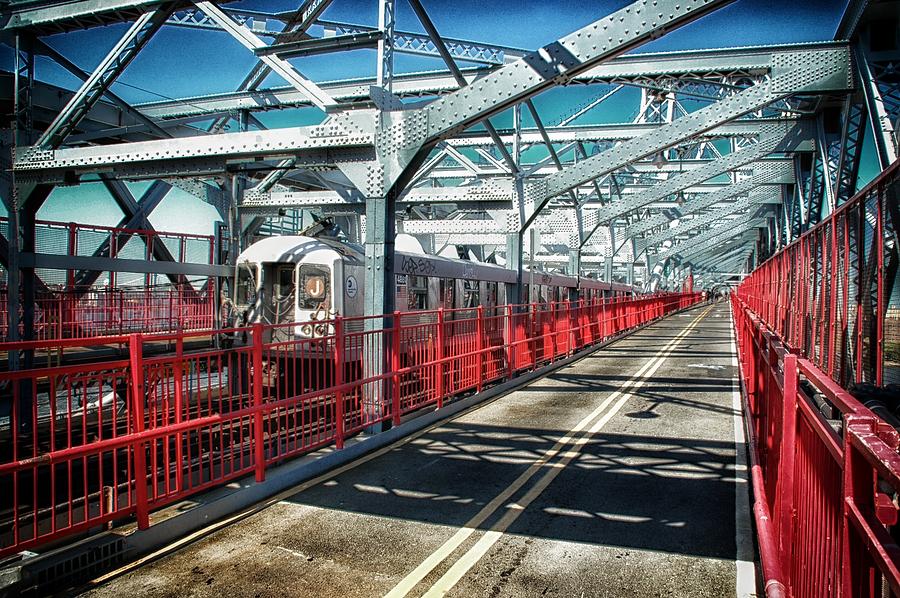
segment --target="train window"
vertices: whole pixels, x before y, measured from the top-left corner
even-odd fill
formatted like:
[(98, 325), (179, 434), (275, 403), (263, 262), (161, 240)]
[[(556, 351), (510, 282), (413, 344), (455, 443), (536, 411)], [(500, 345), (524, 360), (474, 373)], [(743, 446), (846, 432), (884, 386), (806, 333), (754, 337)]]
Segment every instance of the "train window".
[(256, 264), (247, 263), (238, 265), (237, 270), (237, 281), (235, 287), (234, 305), (247, 306), (255, 302), (257, 293), (258, 267)]
[(442, 278), (440, 282), (441, 306), (447, 309), (451, 309), (454, 307), (455, 283), (455, 279), (450, 279)]
[(496, 306), (498, 302), (498, 282), (486, 282), (486, 297), (485, 306)]
[(281, 299), (293, 296), (294, 280), (294, 266), (278, 266), (276, 269), (276, 274), (274, 292), (276, 298)]
[(328, 309), (331, 307), (329, 290), (330, 280), (330, 274), (328, 269), (320, 266), (308, 265), (305, 264), (300, 266), (300, 279), (299, 308), (312, 310), (319, 309)]
[(464, 303), (463, 307), (472, 308), (477, 307), (479, 303), (479, 285), (478, 281), (466, 280), (463, 281)]
[(424, 310), (427, 306), (427, 277), (423, 276), (416, 276), (414, 275), (409, 277), (408, 294), (408, 309), (413, 310)]

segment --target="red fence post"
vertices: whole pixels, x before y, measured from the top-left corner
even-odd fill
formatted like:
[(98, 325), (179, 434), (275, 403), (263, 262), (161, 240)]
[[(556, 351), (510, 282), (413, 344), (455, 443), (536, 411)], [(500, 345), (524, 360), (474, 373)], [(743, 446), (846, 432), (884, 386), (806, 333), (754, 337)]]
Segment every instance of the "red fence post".
[(266, 467), (265, 456), (263, 394), (263, 331), (262, 323), (255, 323), (252, 330), (253, 343), (252, 348), (252, 371), (251, 376), (252, 384), (254, 415), (254, 432), (253, 436), (255, 467), (255, 480), (262, 483), (265, 479), (265, 471)]
[[(176, 357), (173, 370), (174, 376), (174, 391), (175, 415), (174, 420), (176, 424), (181, 423), (183, 416), (183, 353), (184, 341), (183, 334), (179, 334), (176, 340)], [(182, 472), (183, 462), (182, 433), (177, 433), (175, 450), (177, 467), (178, 472), (175, 479), (176, 487), (176, 491), (181, 492), (183, 489), (183, 476)]]
[(400, 410), (400, 377), (399, 373), (400, 367), (401, 327), (401, 315), (399, 311), (395, 311), (393, 315), (392, 327), (391, 331), (392, 337), (392, 349), (391, 363), (393, 387), (392, 388), (392, 422), (395, 426), (400, 424), (400, 419), (401, 415)]
[(477, 392), (481, 392), (483, 387), (484, 369), (484, 311), (482, 305), (478, 305), (476, 309), (476, 343), (477, 359), (476, 388)]
[[(131, 376), (131, 404), (133, 429), (135, 434), (141, 434), (144, 430), (144, 403), (145, 399), (142, 348), (142, 336), (139, 332), (129, 336), (129, 349)], [(149, 525), (149, 507), (147, 483), (146, 441), (137, 441), (133, 447), (133, 452), (136, 516), (139, 529), (147, 529)]]
[(507, 369), (507, 378), (511, 380), (515, 372), (516, 348), (516, 329), (514, 321), (513, 309), (513, 305), (506, 305), (504, 309), (506, 329), (506, 341), (505, 346)]
[(444, 308), (440, 307), (437, 313), (437, 361), (436, 400), (438, 409), (443, 408), (444, 390), (444, 364), (443, 360), (445, 355), (445, 323)]
[(345, 358), (345, 347), (343, 325), (343, 316), (336, 316), (334, 322), (334, 341), (333, 346), (334, 354), (333, 358), (334, 366), (335, 406), (335, 444), (337, 449), (342, 449), (344, 446), (345, 424), (344, 405), (344, 392), (340, 388), (343, 384), (343, 378)]
[(782, 567), (784, 571), (791, 571), (793, 543), (794, 491), (794, 480), (796, 441), (797, 396), (798, 382), (798, 367), (797, 356), (793, 354), (786, 354), (784, 360), (782, 410), (782, 423), (778, 472), (779, 487), (778, 510), (780, 521), (776, 524), (782, 558)]

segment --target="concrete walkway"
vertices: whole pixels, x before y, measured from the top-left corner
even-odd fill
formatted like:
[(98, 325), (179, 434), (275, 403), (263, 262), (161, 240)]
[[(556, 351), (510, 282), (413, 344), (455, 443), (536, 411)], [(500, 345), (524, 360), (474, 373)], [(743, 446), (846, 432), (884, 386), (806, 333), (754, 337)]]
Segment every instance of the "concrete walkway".
[(722, 305), (698, 307), (655, 324), (545, 378), (408, 439), (384, 453), (167, 556), (89, 590), (90, 596), (576, 596), (746, 596), (755, 590), (749, 522), (746, 471), (735, 450), (736, 418), (735, 371), (728, 308)]

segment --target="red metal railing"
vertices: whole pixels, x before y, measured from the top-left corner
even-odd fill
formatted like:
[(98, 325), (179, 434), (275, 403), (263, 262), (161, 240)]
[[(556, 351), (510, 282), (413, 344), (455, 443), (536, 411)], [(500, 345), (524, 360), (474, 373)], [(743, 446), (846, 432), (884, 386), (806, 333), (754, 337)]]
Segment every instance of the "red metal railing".
[(145, 529), (151, 510), (252, 472), (260, 482), (270, 465), (332, 443), (341, 449), (347, 437), (384, 420), (399, 424), (401, 416), (426, 407), (441, 407), (459, 393), (476, 390), (572, 354), (577, 350), (700, 301), (700, 294), (681, 293), (615, 300), (401, 313), (375, 318), (340, 318), (312, 323), (322, 336), (299, 340), (293, 335), (296, 324), (245, 328), (227, 331), (237, 337), (234, 348), (186, 352), (186, 344), (200, 333), (180, 333), (152, 337), (173, 344), (174, 354), (146, 357), (143, 334), (83, 340), (0, 343), (0, 352), (47, 349), (82, 350), (118, 342), (128, 346), (128, 358), (97, 363), (0, 373), (0, 486), (11, 490), (0, 495), (0, 556), (58, 541), (66, 536), (131, 516)]
[[(78, 256), (90, 256), (99, 251), (103, 257), (134, 259), (153, 259), (154, 249), (163, 246), (175, 261), (181, 263), (213, 264), (214, 255), (214, 236), (140, 229), (134, 229), (77, 223), (37, 220), (35, 224), (35, 252), (43, 254)], [(0, 231), (7, 232), (8, 218), (0, 216)], [(44, 281), (50, 284), (65, 281)]]
[(900, 546), (896, 544), (897, 498), (900, 488), (899, 434), (833, 381), (832, 376), (811, 360), (792, 352), (740, 296), (731, 296), (740, 366), (755, 500), (754, 508), (766, 595), (808, 597), (900, 595)]
[[(40, 293), (35, 300), (34, 340), (43, 340), (113, 336), (135, 332), (154, 333), (168, 333), (179, 330), (186, 331), (210, 330), (215, 327), (215, 298), (211, 279), (202, 291), (187, 285), (163, 287), (111, 288), (93, 288), (85, 290), (56, 290), (49, 293)], [(6, 338), (8, 333), (7, 288), (0, 288), (0, 338)]]
[[(43, 286), (35, 301), (35, 339), (83, 338), (124, 334), (132, 332), (171, 332), (179, 330), (208, 330), (214, 326), (215, 298), (209, 279), (204, 290), (199, 291), (187, 280), (171, 285), (160, 286), (153, 283), (157, 275), (117, 272), (108, 272), (104, 280), (99, 273), (85, 284), (74, 270), (39, 269), (37, 273)], [(214, 236), (39, 220), (35, 224), (35, 252), (41, 254), (75, 256), (99, 255), (103, 257), (153, 261), (162, 247), (175, 262), (210, 265), (215, 262)], [(0, 338), (8, 336), (7, 289), (4, 281), (0, 290)], [(0, 216), (0, 233), (8, 232), (8, 219)]]
[(738, 295), (794, 350), (814, 363), (845, 389), (854, 383), (870, 383), (880, 386), (900, 382), (900, 256), (896, 232), (900, 221), (900, 162), (895, 162), (889, 169), (818, 225), (757, 268), (738, 288)]

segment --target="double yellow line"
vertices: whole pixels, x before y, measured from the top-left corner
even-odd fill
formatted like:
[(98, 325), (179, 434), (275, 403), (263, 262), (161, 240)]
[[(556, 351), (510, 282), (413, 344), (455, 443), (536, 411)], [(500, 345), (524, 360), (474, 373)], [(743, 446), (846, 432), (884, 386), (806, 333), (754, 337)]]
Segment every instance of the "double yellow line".
[[(422, 596), (430, 598), (442, 596), (451, 590), (503, 535), (522, 513), (549, 485), (580, 452), (583, 446), (615, 416), (637, 389), (656, 372), (670, 354), (710, 311), (711, 307), (705, 310), (639, 369), (637, 373), (606, 398), (598, 407), (561, 438), (513, 482), (485, 506), (451, 537), (386, 594), (386, 598), (398, 598), (407, 596), (436, 568), (444, 562), (492, 516), (505, 504), (506, 512), (464, 553), (448, 569)], [(543, 469), (543, 475), (516, 502), (508, 503), (512, 497)], [(577, 436), (589, 426), (584, 434)]]

